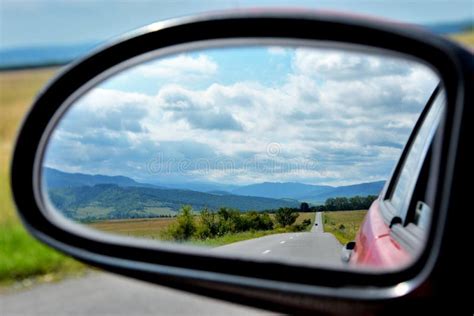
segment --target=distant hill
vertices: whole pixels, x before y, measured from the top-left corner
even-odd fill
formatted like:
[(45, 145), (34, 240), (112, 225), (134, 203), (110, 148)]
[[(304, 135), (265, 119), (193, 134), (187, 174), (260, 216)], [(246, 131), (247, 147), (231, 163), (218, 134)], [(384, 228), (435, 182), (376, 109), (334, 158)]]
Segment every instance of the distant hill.
[(240, 187), (235, 189), (231, 191), (231, 193), (240, 195), (253, 196), (258, 196), (272, 198), (287, 198), (298, 199), (298, 197), (303, 196), (310, 194), (322, 193), (334, 189), (330, 186), (318, 185), (301, 184), (303, 183), (285, 182), (281, 183), (277, 182), (263, 182), (265, 183), (254, 184)]
[(469, 20), (464, 20), (452, 22), (436, 23), (425, 25), (424, 27), (436, 34), (451, 34), (464, 32), (470, 30), (472, 30), (474, 26), (474, 22), (472, 20), (468, 19)]
[(201, 192), (219, 192), (223, 193), (224, 192), (230, 193), (234, 189), (239, 187), (236, 185), (222, 184), (218, 183), (202, 182), (195, 181), (176, 183), (171, 182), (167, 182), (151, 181), (152, 184), (163, 187), (176, 189), (189, 190)]
[(370, 195), (379, 195), (385, 184), (385, 181), (377, 181), (375, 182), (361, 183), (359, 184), (344, 186), (335, 187), (329, 190), (323, 192), (317, 191), (313, 191), (308, 194), (296, 197), (298, 200), (312, 202), (317, 204), (321, 204), (325, 202), (328, 198), (341, 197), (367, 196)]
[(268, 182), (240, 187), (231, 191), (231, 193), (236, 194), (250, 196), (261, 196), (271, 198), (286, 198), (316, 203), (324, 203), (327, 198), (336, 197), (346, 197), (374, 195), (378, 195), (384, 186), (385, 181), (362, 183), (353, 185), (333, 187), (334, 186), (314, 185), (287, 182), (285, 183), (272, 183)]
[(42, 66), (57, 65), (64, 65), (79, 57), (83, 56), (97, 46), (98, 42), (91, 42), (89, 43), (85, 43), (70, 45), (60, 45), (12, 48), (0, 49), (0, 69), (30, 68)]
[[(323, 204), (327, 198), (378, 195), (384, 186), (385, 181), (370, 182), (344, 186), (313, 185), (291, 182), (267, 182), (238, 187), (230, 185), (220, 184), (191, 183), (173, 184), (179, 188), (173, 188), (138, 182), (132, 178), (121, 176), (94, 175), (79, 173), (69, 173), (51, 168), (44, 168), (44, 182), (50, 194), (51, 200), (56, 207), (61, 210), (69, 217), (83, 220), (119, 218), (150, 217), (174, 214), (184, 205), (191, 205), (196, 211), (204, 208), (217, 209), (221, 207), (229, 207), (238, 209), (242, 211), (274, 209), (281, 207), (299, 207), (300, 202), (304, 201), (316, 204)], [(201, 189), (212, 189), (206, 192), (188, 189), (189, 186)]]
[(206, 192), (207, 193), (215, 195), (232, 195), (232, 194), (226, 191), (218, 190), (214, 190)]
[(80, 187), (81, 186), (92, 186), (98, 184), (115, 184), (124, 187), (159, 187), (154, 185), (144, 183), (140, 183), (130, 178), (123, 176), (92, 175), (79, 173), (69, 173), (46, 167), (43, 170), (44, 180), (48, 188)]
[(259, 197), (253, 197), (233, 195), (219, 195), (187, 190), (134, 187), (122, 187), (115, 184), (99, 184), (92, 186), (73, 186), (62, 188), (49, 189), (50, 200), (57, 209), (63, 212), (65, 216), (78, 220), (116, 219), (123, 218), (140, 218), (175, 213), (184, 205), (191, 205), (196, 212), (206, 207), (215, 211), (221, 207), (235, 208), (243, 211), (273, 209), (281, 207), (299, 207), (299, 203), (295, 201), (282, 200)]

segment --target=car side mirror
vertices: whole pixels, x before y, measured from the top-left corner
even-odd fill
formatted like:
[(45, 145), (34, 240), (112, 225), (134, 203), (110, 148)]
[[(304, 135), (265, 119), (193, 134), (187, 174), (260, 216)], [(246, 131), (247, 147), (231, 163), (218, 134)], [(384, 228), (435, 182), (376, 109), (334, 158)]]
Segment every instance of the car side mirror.
[(347, 263), (348, 262), (350, 261), (351, 256), (356, 244), (354, 241), (350, 241), (352, 242), (349, 242), (345, 245), (344, 246), (342, 250), (341, 257), (342, 261)]
[[(11, 169), (11, 182), (15, 203), (27, 229), (42, 242), (96, 267), (143, 280), (232, 301), (292, 313), (363, 313), (367, 310), (395, 312), (406, 301), (427, 295), (428, 278), (437, 278), (436, 265), (449, 257), (441, 255), (450, 248), (444, 232), (450, 230), (452, 205), (451, 185), (460, 179), (455, 166), (457, 152), (465, 149), (458, 136), (466, 123), (465, 108), (472, 105), (473, 58), (469, 52), (442, 38), (408, 26), (330, 14), (255, 11), (186, 18), (153, 24), (101, 49), (68, 67), (40, 93), (19, 131)], [(391, 200), (393, 181), (359, 181), (358, 191), (335, 176), (354, 167), (354, 159), (346, 159), (356, 149), (363, 148), (358, 157), (384, 156), (390, 162), (397, 161), (410, 132), (409, 124), (426, 115), (402, 107), (436, 102), (437, 95), (443, 101), (439, 127), (428, 131), (433, 142), (432, 157), (422, 188), (411, 182), (413, 192), (424, 195), (430, 217), (422, 231), (423, 245), (404, 257), (403, 265), (377, 267), (351, 265), (355, 242), (345, 244), (342, 258), (347, 264), (340, 264), (340, 246), (356, 234), (362, 219), (382, 226), (398, 212), (383, 199)], [(349, 115), (360, 112), (358, 136), (368, 142), (363, 146), (353, 146), (353, 133), (344, 134), (351, 139), (345, 146), (329, 141), (322, 143), (312, 132), (316, 126), (332, 138), (322, 113), (338, 108), (330, 114), (342, 127), (354, 124)], [(368, 110), (369, 98), (375, 91), (382, 108), (393, 101), (387, 77), (396, 78), (398, 117), (379, 123), (378, 130), (389, 126), (398, 132), (380, 141), (367, 126), (381, 116), (372, 108)], [(254, 234), (267, 240), (278, 237), (277, 246), (296, 245), (278, 256), (276, 250), (259, 246), (229, 247), (224, 252), (195, 246), (224, 240), (230, 231), (240, 238)], [(326, 185), (296, 186), (290, 198), (288, 189), (252, 192), (232, 180), (251, 185), (258, 178), (265, 189), (272, 184), (295, 184), (293, 176), (326, 178)], [(321, 212), (344, 216), (347, 206), (356, 212), (370, 207), (369, 213), (350, 213), (359, 219), (358, 223), (321, 220)], [(309, 248), (328, 239), (330, 250), (312, 251), (303, 249), (295, 255), (300, 236)], [(414, 234), (403, 231), (401, 244), (409, 250)], [(319, 154), (332, 144), (334, 151), (312, 161), (310, 149)], [(372, 78), (370, 83), (340, 82), (361, 77), (361, 72)], [(390, 230), (371, 237), (390, 244)], [(342, 162), (339, 170), (328, 170), (328, 160)], [(359, 163), (374, 170), (387, 167), (366, 162)], [(326, 255), (335, 263), (331, 266), (317, 260)], [(169, 224), (164, 234), (154, 230)], [(337, 96), (329, 92), (340, 91), (343, 85), (345, 93)], [(321, 105), (320, 112), (304, 105)], [(457, 208), (464, 198), (457, 196)], [(270, 141), (278, 135), (282, 142)], [(404, 220), (410, 221), (410, 214), (404, 214)], [(401, 142), (396, 135), (407, 135)]]

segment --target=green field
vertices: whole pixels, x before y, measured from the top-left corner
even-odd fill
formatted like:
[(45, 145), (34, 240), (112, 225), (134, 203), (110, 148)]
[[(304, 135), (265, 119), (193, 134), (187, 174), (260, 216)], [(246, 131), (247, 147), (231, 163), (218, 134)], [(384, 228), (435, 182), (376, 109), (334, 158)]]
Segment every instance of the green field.
[[(311, 220), (311, 224), (313, 225), (315, 221), (315, 213), (313, 212), (311, 213), (299, 213), (299, 215), (295, 222), (295, 224), (301, 224), (305, 219), (309, 219)], [(312, 226), (308, 227), (311, 228), (311, 227)]]
[[(87, 206), (76, 209), (76, 220), (87, 220), (91, 217), (102, 218), (108, 218), (106, 217), (116, 209), (112, 208), (113, 207), (106, 208), (94, 206)], [(135, 214), (137, 218), (138, 217), (145, 217), (139, 215), (144, 214), (150, 217), (155, 216), (153, 217), (166, 216), (171, 216), (176, 215), (177, 212), (168, 207), (146, 207), (142, 210), (138, 210), (132, 209), (126, 213), (132, 218)]]
[(323, 212), (323, 219), (324, 231), (331, 233), (344, 245), (350, 241), (353, 241), (367, 212), (366, 210), (360, 210), (356, 211), (345, 211)]
[[(176, 218), (156, 218), (154, 219), (137, 219), (101, 221), (87, 224), (92, 228), (108, 233), (124, 235), (131, 237), (137, 237), (151, 239), (163, 239), (163, 233), (170, 225), (176, 221)], [(199, 240), (193, 239), (189, 241), (192, 245), (207, 246), (218, 246), (249, 239), (256, 238), (272, 234), (290, 232), (291, 230), (290, 226), (285, 228), (277, 228), (267, 231), (253, 231), (241, 232), (203, 240)], [(307, 227), (307, 230), (311, 229), (315, 219), (315, 213), (300, 213), (295, 222), (296, 225), (300, 224), (306, 219), (310, 219), (312, 224)]]
[(161, 233), (171, 224), (177, 220), (174, 218), (158, 218), (156, 219), (140, 219), (118, 220), (101, 221), (94, 223), (89, 224), (90, 227), (104, 232), (124, 235), (132, 237), (137, 237), (153, 239), (160, 239)]

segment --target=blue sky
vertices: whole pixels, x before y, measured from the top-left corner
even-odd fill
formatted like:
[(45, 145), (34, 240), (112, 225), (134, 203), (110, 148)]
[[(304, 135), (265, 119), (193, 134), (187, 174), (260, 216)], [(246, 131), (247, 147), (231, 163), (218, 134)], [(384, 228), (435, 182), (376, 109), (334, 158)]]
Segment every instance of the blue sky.
[(287, 0), (203, 0), (199, 1), (183, 0), (173, 0), (153, 1), (141, 0), (135, 1), (129, 0), (125, 1), (103, 0), (97, 1), (75, 0), (71, 1), (49, 0), (1, 0), (0, 5), (0, 44), (2, 48), (37, 45), (49, 45), (68, 44), (93, 41), (101, 42), (137, 28), (159, 20), (213, 10), (267, 6), (280, 7), (299, 7), (347, 12), (382, 17), (405, 22), (420, 24), (473, 19), (474, 15), (473, 1), (469, 0), (328, 0), (319, 1)]
[(193, 181), (232, 184), (246, 184), (264, 182), (294, 182), (341, 185), (387, 179), (398, 158), (415, 121), (437, 83), (436, 76), (424, 66), (405, 60), (325, 49), (259, 46), (251, 47), (201, 50), (185, 54), (172, 55), (131, 68), (102, 83), (77, 101), (63, 119), (48, 145), (45, 165), (67, 171), (93, 174), (124, 175), (145, 182), (184, 182)]
[[(150, 62), (129, 72), (125, 76), (116, 77), (102, 87), (123, 91), (136, 92), (153, 95), (164, 85), (175, 83), (194, 89), (204, 89), (217, 82), (222, 85), (228, 85), (240, 82), (257, 82), (266, 86), (275, 87), (283, 84), (286, 79), (286, 75), (291, 71), (292, 50), (274, 47), (268, 48), (272, 53), (261, 47), (242, 47), (238, 48), (229, 48), (209, 49), (202, 51), (197, 51), (181, 56), (182, 60), (171, 58), (177, 62), (187, 63), (186, 76), (176, 70), (180, 66), (173, 63), (164, 68), (163, 61)], [(151, 71), (156, 68), (161, 69), (167, 68), (170, 73), (166, 80), (160, 81), (149, 79), (157, 76), (156, 72)], [(211, 70), (208, 77), (202, 77), (205, 66)], [(193, 66), (188, 65), (194, 59)]]

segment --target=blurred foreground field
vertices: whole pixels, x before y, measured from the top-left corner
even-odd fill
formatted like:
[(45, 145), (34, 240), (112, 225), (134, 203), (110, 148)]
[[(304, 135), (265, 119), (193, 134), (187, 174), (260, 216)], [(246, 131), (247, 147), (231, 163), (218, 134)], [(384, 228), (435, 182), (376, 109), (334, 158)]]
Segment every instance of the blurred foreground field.
[(458, 34), (454, 34), (451, 36), (450, 37), (457, 42), (469, 47), (474, 48), (474, 30), (470, 30), (472, 31), (467, 31), (463, 33)]
[(25, 230), (17, 217), (11, 197), (8, 175), (12, 147), (18, 126), (36, 94), (40, 89), (53, 75), (58, 69), (38, 69), (7, 72), (0, 72), (0, 211), (0, 285), (7, 285), (16, 281), (41, 276), (40, 280), (54, 280), (71, 273), (77, 273), (83, 270), (84, 266), (76, 261), (57, 252), (33, 239)]

